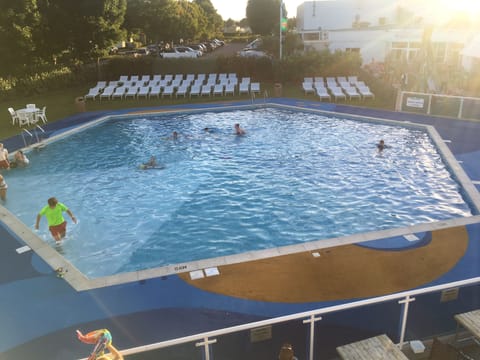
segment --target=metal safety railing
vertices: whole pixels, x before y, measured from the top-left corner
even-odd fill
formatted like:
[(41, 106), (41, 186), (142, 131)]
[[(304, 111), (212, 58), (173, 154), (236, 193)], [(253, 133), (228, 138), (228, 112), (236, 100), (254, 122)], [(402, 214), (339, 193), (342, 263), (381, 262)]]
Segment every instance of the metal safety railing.
[(216, 337), (220, 336), (258, 328), (265, 326), (283, 323), (294, 320), (302, 319), (304, 324), (309, 325), (309, 334), (308, 359), (311, 360), (315, 359), (314, 348), (316, 334), (315, 333), (315, 323), (322, 320), (322, 315), (340, 311), (364, 307), (396, 300), (401, 305), (400, 322), (397, 347), (403, 348), (405, 341), (405, 336), (409, 312), (409, 305), (416, 300), (415, 296), (434, 293), (436, 292), (480, 284), (480, 277), (479, 277), (418, 289), (362, 300), (347, 303), (299, 313), (269, 319), (230, 327), (165, 341), (133, 348), (122, 350), (121, 353), (125, 356), (147, 352), (169, 347), (197, 341), (194, 346), (203, 348), (202, 358), (206, 360), (210, 360), (211, 356), (212, 347), (217, 341)]
[[(22, 129), (21, 136), (25, 147), (32, 145), (34, 143), (39, 143), (41, 140), (39, 136), (39, 132), (41, 133), (45, 133), (45, 131), (40, 125), (36, 124), (34, 128), (30, 130), (23, 128)], [(30, 139), (30, 142), (27, 141), (27, 139)]]

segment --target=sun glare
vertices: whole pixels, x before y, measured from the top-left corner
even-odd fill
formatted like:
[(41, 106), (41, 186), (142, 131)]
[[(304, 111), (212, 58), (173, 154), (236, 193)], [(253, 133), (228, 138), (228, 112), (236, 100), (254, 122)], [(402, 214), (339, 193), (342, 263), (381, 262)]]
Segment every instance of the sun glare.
[(458, 0), (452, 1), (448, 0), (442, 0), (442, 4), (446, 9), (447, 11), (450, 7), (451, 10), (465, 12), (476, 12), (480, 11), (480, 2), (477, 0)]
[(461, 14), (470, 16), (473, 20), (473, 16), (480, 14), (480, 1), (478, 0), (439, 0), (433, 0), (435, 1), (430, 1), (431, 5), (431, 9), (434, 14), (441, 20), (447, 20), (452, 18), (453, 16)]

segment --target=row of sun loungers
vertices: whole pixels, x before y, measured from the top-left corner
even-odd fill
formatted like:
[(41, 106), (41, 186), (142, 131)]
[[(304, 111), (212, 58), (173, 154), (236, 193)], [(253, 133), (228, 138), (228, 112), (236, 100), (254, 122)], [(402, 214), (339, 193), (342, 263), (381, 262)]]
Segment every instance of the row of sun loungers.
[(165, 75), (143, 76), (121, 76), (119, 80), (110, 82), (100, 81), (85, 95), (85, 99), (110, 99), (145, 98), (171, 96), (169, 97), (190, 96), (222, 96), (239, 94), (260, 93), (260, 83), (251, 81), (250, 77), (242, 77), (240, 83), (235, 73), (225, 74), (220, 74), (213, 73), (209, 74), (190, 74), (186, 75), (180, 74), (173, 75), (169, 74)]
[(352, 76), (346, 77), (340, 76), (338, 77), (329, 77), (325, 78), (321, 77), (305, 77), (302, 86), (305, 94), (315, 94), (322, 100), (332, 100), (336, 101), (349, 99), (350, 100), (359, 99), (357, 100), (376, 97), (370, 90), (368, 86), (363, 81), (359, 81), (356, 76)]

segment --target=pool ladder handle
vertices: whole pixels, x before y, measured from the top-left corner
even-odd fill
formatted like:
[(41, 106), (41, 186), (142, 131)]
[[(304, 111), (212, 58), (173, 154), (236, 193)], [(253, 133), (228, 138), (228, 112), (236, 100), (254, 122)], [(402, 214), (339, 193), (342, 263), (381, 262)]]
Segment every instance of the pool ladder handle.
[[(267, 101), (268, 96), (269, 98), (268, 93), (266, 89), (264, 92), (264, 103), (266, 103)], [(255, 92), (251, 92), (251, 100), (253, 104), (255, 101)]]
[[(25, 146), (27, 146), (26, 139), (25, 141), (24, 132), (32, 138), (34, 137), (34, 135), (35, 133), (36, 142), (40, 142), (40, 140), (38, 136), (38, 132), (36, 130), (33, 135), (33, 133), (27, 129), (23, 128), (22, 129), (22, 136), (24, 143)], [(41, 132), (45, 133), (45, 131), (40, 125), (36, 124), (35, 127), (39, 129), (40, 129)]]

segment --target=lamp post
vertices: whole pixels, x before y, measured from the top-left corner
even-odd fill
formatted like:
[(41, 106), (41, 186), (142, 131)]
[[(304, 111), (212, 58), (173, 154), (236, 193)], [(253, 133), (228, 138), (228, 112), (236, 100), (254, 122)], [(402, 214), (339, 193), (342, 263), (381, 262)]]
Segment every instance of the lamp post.
[(282, 47), (283, 43), (282, 41), (283, 31), (286, 31), (287, 27), (287, 20), (284, 16), (284, 7), (283, 0), (280, 0), (280, 11), (279, 32), (279, 42), (280, 40), (279, 47), (279, 58), (281, 61), (282, 57)]
[(282, 29), (283, 11), (283, 0), (280, 0), (280, 4), (279, 27), (279, 60), (283, 59), (282, 58)]

